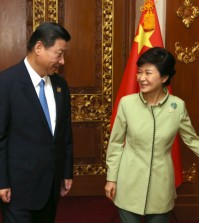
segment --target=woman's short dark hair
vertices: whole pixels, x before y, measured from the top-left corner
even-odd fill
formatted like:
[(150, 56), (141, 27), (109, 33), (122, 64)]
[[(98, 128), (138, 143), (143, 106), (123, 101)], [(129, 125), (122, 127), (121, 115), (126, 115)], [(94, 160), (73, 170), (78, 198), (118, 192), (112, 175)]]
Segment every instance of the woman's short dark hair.
[(165, 81), (164, 86), (166, 86), (170, 84), (171, 79), (174, 75), (176, 73), (175, 66), (176, 61), (173, 55), (168, 51), (164, 48), (160, 47), (153, 47), (155, 48), (151, 48), (141, 55), (137, 62), (137, 66), (140, 67), (145, 64), (151, 64), (155, 66), (156, 66), (157, 69), (162, 77), (167, 76), (168, 76), (168, 78), (166, 82)]
[(69, 41), (71, 37), (70, 36), (70, 35), (66, 29), (60, 25), (56, 23), (50, 22), (45, 22), (36, 28), (36, 29), (32, 34), (29, 41), (27, 45), (27, 48), (28, 52), (31, 52), (33, 48), (38, 41), (41, 41), (44, 45), (47, 48), (53, 46), (56, 40), (58, 39), (62, 39), (66, 41)]

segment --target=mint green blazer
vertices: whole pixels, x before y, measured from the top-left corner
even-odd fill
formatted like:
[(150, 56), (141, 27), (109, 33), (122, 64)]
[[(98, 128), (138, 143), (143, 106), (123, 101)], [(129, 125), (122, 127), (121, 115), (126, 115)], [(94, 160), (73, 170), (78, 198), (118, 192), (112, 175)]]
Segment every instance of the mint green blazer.
[(149, 214), (156, 214), (165, 213), (171, 210), (174, 206), (174, 201), (176, 197), (174, 170), (171, 154), (172, 145), (175, 137), (178, 132), (186, 145), (199, 157), (199, 139), (192, 125), (186, 109), (184, 101), (177, 97), (167, 93), (166, 97), (156, 106), (149, 106), (143, 98), (141, 93), (126, 96), (122, 98), (119, 105), (117, 114), (111, 134), (108, 147), (106, 160), (107, 166), (107, 181), (112, 181), (117, 183), (116, 196), (114, 200), (115, 205), (122, 209), (142, 215)]

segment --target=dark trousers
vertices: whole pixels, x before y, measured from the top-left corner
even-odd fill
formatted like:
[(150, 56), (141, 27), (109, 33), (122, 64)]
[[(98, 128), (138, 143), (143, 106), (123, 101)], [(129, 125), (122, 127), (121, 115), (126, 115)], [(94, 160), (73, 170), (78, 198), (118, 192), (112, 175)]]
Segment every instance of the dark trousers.
[(34, 210), (21, 209), (9, 204), (4, 204), (2, 205), (3, 223), (54, 223), (55, 221), (56, 211), (56, 207), (52, 193), (45, 207), (40, 210)]
[(133, 213), (122, 209), (119, 209), (119, 211), (120, 219), (121, 223), (141, 223), (144, 218), (144, 223), (169, 223), (169, 213), (159, 214), (152, 214), (146, 215), (144, 216)]

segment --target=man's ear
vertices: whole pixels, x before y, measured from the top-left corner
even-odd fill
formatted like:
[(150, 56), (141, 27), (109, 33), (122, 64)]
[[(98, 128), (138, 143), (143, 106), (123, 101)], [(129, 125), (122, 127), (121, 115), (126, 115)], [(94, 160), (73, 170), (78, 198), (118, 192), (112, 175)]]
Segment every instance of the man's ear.
[(40, 54), (40, 53), (44, 46), (42, 42), (40, 41), (38, 41), (35, 45), (35, 51), (37, 55)]

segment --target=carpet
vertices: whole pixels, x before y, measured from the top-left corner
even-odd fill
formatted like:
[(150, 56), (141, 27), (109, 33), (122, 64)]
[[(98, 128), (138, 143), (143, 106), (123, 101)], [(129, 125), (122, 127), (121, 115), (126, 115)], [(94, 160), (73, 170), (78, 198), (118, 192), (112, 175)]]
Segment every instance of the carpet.
[[(87, 197), (67, 197), (61, 198), (60, 202), (59, 203), (57, 212), (56, 223), (119, 223), (118, 213), (116, 208), (111, 201), (110, 201), (106, 198), (102, 196), (96, 196), (92, 197), (91, 196)], [(1, 211), (0, 214), (0, 223), (2, 223)]]
[[(112, 202), (108, 200), (105, 196), (99, 196), (77, 197), (73, 196), (69, 197), (70, 196), (62, 198), (61, 199), (58, 207), (56, 221), (55, 223), (120, 223), (117, 209), (113, 204)], [(180, 221), (180, 220), (176, 218), (176, 216), (171, 213), (170, 220), (171, 218), (170, 223), (199, 223), (199, 221)], [(1, 217), (1, 213), (0, 216), (0, 223), (2, 223)]]
[[(117, 209), (110, 200), (109, 200), (104, 196), (93, 196), (89, 197), (68, 197), (62, 198), (59, 204), (58, 210), (57, 213), (56, 223), (120, 223)], [(199, 223), (199, 221), (181, 221), (175, 216), (173, 212), (171, 212), (170, 217), (170, 223)]]
[[(117, 209), (110, 200), (109, 200), (104, 196), (93, 196), (89, 197), (68, 197), (62, 198), (59, 204), (58, 210), (57, 213), (56, 223), (120, 223)], [(199, 223), (199, 221), (181, 221), (177, 218), (173, 212), (171, 212), (170, 217), (170, 223)]]
[(57, 213), (56, 223), (119, 223), (118, 213), (116, 208), (111, 201), (110, 201), (106, 198), (102, 196), (97, 196), (93, 197), (68, 197), (62, 198), (59, 204), (58, 210)]

